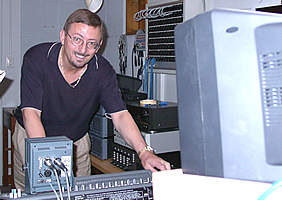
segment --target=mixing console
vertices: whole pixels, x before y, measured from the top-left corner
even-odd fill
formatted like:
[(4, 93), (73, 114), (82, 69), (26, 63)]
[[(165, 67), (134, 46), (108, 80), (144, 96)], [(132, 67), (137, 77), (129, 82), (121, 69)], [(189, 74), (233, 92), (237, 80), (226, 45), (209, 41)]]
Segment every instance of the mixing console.
[[(152, 175), (150, 171), (144, 170), (139, 170), (135, 171), (131, 171), (119, 173), (95, 175), (83, 177), (78, 177), (74, 178), (74, 184), (71, 190), (69, 199), (74, 200), (153, 200), (152, 179)], [(47, 193), (27, 194), (21, 194), (21, 197), (17, 197), (17, 199), (41, 200), (45, 200), (58, 199), (54, 192), (45, 192)], [(8, 194), (2, 194), (0, 198), (4, 200), (9, 199), (14, 199)], [(68, 199), (68, 196), (66, 190), (63, 190), (63, 199)]]

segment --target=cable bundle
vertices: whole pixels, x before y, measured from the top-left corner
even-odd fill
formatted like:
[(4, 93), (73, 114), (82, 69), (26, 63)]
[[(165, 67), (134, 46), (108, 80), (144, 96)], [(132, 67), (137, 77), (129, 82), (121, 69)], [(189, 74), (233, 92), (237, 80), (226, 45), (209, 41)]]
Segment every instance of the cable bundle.
[(171, 12), (164, 12), (164, 8), (167, 8), (165, 7), (160, 7), (156, 8), (150, 9), (145, 9), (140, 11), (136, 13), (135, 13), (133, 17), (135, 21), (139, 21), (143, 19), (154, 18), (160, 17), (164, 17), (169, 15), (173, 13)]
[(58, 169), (59, 171), (60, 169), (64, 171), (66, 179), (67, 187), (68, 196), (68, 200), (70, 200), (70, 185), (69, 181), (68, 170), (66, 166), (65, 166), (63, 162), (62, 163), (60, 158), (58, 158), (54, 159), (54, 163), (50, 158), (45, 158), (44, 163), (55, 175), (57, 182), (59, 190), (60, 195), (60, 199), (56, 191), (53, 187), (51, 183), (49, 181), (49, 184), (51, 187), (57, 198), (57, 200), (63, 200), (62, 188), (58, 173)]
[[(154, 80), (153, 74), (153, 70), (156, 60), (155, 58), (146, 58), (143, 72), (142, 76), (143, 84), (143, 91), (149, 94), (149, 99), (153, 99), (153, 78)], [(150, 71), (150, 78), (149, 75), (149, 64), (151, 64)]]

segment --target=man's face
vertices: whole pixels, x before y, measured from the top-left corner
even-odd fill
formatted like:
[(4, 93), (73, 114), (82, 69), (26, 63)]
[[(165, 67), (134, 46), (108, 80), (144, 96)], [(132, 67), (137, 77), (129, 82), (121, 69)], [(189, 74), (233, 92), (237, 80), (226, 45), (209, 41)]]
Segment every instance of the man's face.
[[(99, 49), (100, 45), (102, 44), (101, 37), (101, 32), (99, 27), (95, 27), (91, 26), (81, 23), (72, 23), (69, 30), (70, 31), (66, 32), (63, 30), (61, 31), (60, 36), (61, 42), (64, 46), (64, 53), (68, 61), (73, 67), (77, 68), (81, 68), (85, 66), (91, 59)], [(98, 44), (98, 46), (96, 45), (94, 44)]]

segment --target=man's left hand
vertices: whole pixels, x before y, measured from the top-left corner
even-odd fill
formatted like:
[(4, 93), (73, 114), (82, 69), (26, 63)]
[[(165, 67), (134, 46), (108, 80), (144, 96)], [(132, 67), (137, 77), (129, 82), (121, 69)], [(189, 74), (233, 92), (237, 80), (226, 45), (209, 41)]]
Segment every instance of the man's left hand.
[(148, 151), (144, 151), (140, 156), (140, 158), (142, 165), (144, 168), (145, 169), (151, 170), (153, 172), (166, 170), (170, 170), (171, 168), (170, 163), (157, 156), (152, 152)]

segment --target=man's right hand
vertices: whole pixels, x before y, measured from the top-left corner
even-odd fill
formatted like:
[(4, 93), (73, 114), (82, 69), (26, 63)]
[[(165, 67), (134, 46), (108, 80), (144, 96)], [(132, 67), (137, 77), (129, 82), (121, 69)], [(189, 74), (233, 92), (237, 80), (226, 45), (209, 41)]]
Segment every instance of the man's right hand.
[(27, 107), (29, 108), (23, 108), (22, 111), (24, 127), (27, 133), (29, 138), (40, 137), (44, 137), (46, 136), (44, 128), (41, 122), (41, 111), (37, 109)]

